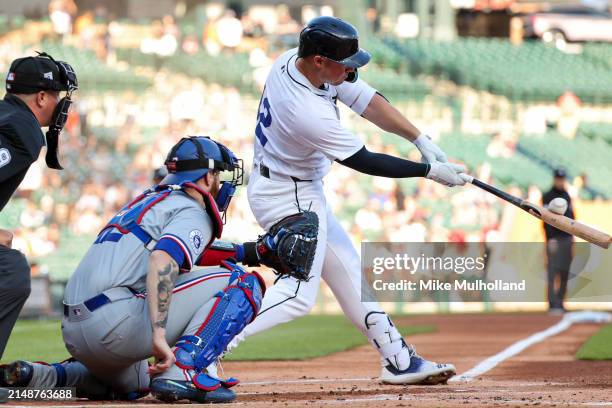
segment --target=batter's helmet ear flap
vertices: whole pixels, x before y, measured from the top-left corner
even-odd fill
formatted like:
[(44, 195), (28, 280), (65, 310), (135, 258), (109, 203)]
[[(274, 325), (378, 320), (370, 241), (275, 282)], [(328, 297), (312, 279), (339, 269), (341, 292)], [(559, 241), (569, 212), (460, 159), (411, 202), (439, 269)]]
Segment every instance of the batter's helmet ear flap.
[(298, 53), (298, 57), (301, 58), (308, 57), (308, 56), (316, 54), (316, 48), (313, 42), (308, 39), (307, 31), (309, 27), (305, 27), (300, 33), (299, 40)]
[(349, 73), (345, 81), (348, 82), (352, 83), (356, 82), (359, 76), (358, 74), (358, 70), (356, 68), (355, 70)]

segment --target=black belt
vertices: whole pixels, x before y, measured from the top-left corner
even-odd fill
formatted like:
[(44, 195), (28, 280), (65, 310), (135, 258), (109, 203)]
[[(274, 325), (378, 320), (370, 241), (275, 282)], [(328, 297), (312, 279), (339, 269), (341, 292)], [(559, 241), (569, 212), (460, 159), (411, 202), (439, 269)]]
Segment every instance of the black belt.
[[(260, 163), (259, 166), (260, 170), (260, 174), (264, 177), (271, 179), (270, 174), (270, 169), (266, 166), (265, 165)], [(313, 180), (305, 180), (292, 176), (285, 176), (296, 182), (310, 182)]]
[[(89, 299), (81, 303), (90, 311), (90, 313), (101, 307), (111, 302), (110, 298), (103, 293), (100, 294)], [(64, 316), (69, 318), (69, 310), (70, 306), (65, 304), (64, 305)], [(134, 294), (137, 294), (138, 292), (131, 288), (127, 288)]]

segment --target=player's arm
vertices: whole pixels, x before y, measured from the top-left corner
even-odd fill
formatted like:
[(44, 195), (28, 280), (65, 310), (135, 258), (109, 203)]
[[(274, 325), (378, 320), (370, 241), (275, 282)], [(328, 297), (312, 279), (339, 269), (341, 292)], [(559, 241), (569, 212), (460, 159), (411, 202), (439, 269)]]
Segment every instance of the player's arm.
[(150, 373), (155, 374), (163, 372), (169, 368), (174, 362), (174, 355), (165, 338), (168, 315), (174, 285), (179, 273), (179, 267), (175, 260), (165, 251), (155, 250), (150, 254), (149, 264), (149, 268), (146, 281), (147, 291), (147, 300), (149, 308), (153, 338), (152, 350), (155, 358), (155, 362), (150, 368)]
[(420, 131), (379, 93), (375, 93), (362, 115), (365, 118), (387, 132), (396, 134), (413, 143), (421, 133)]
[(259, 266), (260, 263), (256, 248), (257, 242), (245, 242), (241, 244), (224, 242), (225, 241), (215, 240), (211, 246), (206, 249), (196, 263), (199, 266), (216, 266), (227, 259), (232, 258), (238, 262), (248, 266)]
[(270, 227), (268, 231), (259, 237), (257, 241), (240, 244), (233, 244), (220, 241), (215, 241), (197, 264), (202, 266), (209, 265), (217, 265), (230, 258), (248, 266), (255, 266), (264, 265), (274, 269), (276, 274), (290, 276), (299, 280), (308, 280), (316, 248), (319, 228), (318, 216), (312, 211), (301, 211), (283, 218)]
[(428, 135), (422, 133), (406, 118), (379, 93), (375, 93), (364, 111), (363, 110), (362, 116), (383, 130), (398, 135), (411, 142), (418, 148), (425, 160), (429, 163), (434, 161), (447, 162), (446, 154), (430, 139)]
[(357, 152), (351, 156), (339, 162), (341, 164), (360, 172), (375, 176), (394, 178), (426, 177), (447, 186), (464, 185), (465, 181), (458, 174), (466, 170), (463, 166), (451, 163), (442, 163), (438, 162), (426, 163), (418, 163), (382, 153), (371, 152), (364, 146)]

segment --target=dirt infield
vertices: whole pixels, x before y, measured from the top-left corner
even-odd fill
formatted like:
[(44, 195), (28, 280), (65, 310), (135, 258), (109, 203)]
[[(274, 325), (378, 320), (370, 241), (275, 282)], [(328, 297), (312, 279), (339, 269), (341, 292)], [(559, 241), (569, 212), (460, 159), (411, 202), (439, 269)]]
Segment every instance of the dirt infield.
[[(226, 374), (239, 377), (243, 383), (235, 388), (239, 396), (237, 402), (231, 405), (246, 405), (255, 407), (286, 406), (415, 407), (490, 406), (612, 406), (612, 362), (575, 361), (573, 356), (582, 343), (600, 327), (596, 324), (575, 324), (567, 330), (527, 349), (469, 382), (458, 381), (438, 386), (385, 386), (377, 383), (379, 368), (377, 353), (368, 346), (309, 361), (228, 362), (222, 365)], [(465, 372), (483, 360), (501, 351), (513, 343), (554, 325), (561, 318), (540, 314), (474, 314), (413, 317), (402, 319), (402, 325), (417, 324), (436, 324), (438, 332), (418, 335), (409, 339), (423, 356), (440, 361), (455, 363), (459, 373)], [(163, 405), (147, 397), (135, 405)], [(60, 405), (78, 405), (73, 402)], [(80, 405), (91, 403), (79, 401)]]
[[(595, 324), (575, 324), (568, 330), (531, 347), (470, 382), (451, 382), (447, 385), (430, 387), (420, 386), (385, 386), (375, 383), (379, 368), (376, 352), (368, 346), (326, 357), (304, 362), (227, 363), (223, 366), (228, 373), (242, 373), (239, 401), (262, 407), (273, 402), (280, 406), (310, 405), (315, 406), (346, 404), (352, 407), (405, 406), (421, 407), (472, 406), (525, 406), (529, 405), (566, 406), (612, 406), (611, 390), (612, 362), (595, 362), (575, 361), (573, 356), (582, 343), (600, 327)], [(463, 373), (488, 357), (495, 354), (515, 342), (555, 324), (561, 318), (540, 314), (462, 315), (428, 316), (406, 319), (401, 324), (436, 324), (438, 332), (415, 336), (409, 340), (423, 356), (455, 364), (459, 373)]]

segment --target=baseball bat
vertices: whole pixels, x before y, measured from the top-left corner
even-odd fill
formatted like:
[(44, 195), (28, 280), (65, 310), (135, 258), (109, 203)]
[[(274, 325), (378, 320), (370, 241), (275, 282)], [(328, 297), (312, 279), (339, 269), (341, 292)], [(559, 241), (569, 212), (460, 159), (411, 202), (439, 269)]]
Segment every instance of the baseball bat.
[(606, 249), (608, 248), (612, 239), (610, 235), (572, 219), (559, 214), (554, 213), (549, 210), (507, 193), (477, 179), (466, 175), (461, 175), (465, 180), (478, 187), (520, 208), (533, 216), (554, 227)]

